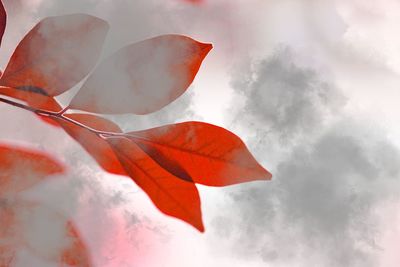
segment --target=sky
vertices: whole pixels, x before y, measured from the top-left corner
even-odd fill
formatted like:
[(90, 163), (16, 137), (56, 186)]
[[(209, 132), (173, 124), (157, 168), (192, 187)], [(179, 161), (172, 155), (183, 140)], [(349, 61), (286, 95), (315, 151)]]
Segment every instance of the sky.
[[(400, 244), (400, 150), (398, 118), (400, 114), (398, 104), (400, 77), (400, 38), (396, 32), (399, 22), (400, 2), (393, 0), (325, 0), (206, 0), (200, 1), (166, 0), (3, 0), (8, 13), (8, 23), (1, 50), (0, 65), (3, 70), (16, 45), (37, 22), (48, 16), (76, 13), (86, 13), (100, 17), (111, 24), (101, 58), (105, 57), (125, 45), (162, 34), (173, 33), (183, 34), (213, 45), (190, 89), (181, 97), (168, 106), (150, 115), (119, 115), (107, 116), (127, 131), (189, 120), (199, 120), (225, 127), (241, 137), (259, 162), (273, 174), (273, 180), (266, 182), (254, 182), (221, 188), (199, 186), (206, 232), (200, 233), (184, 223), (160, 213), (138, 187), (127, 178), (104, 173), (84, 150), (62, 131), (43, 123), (30, 113), (0, 104), (1, 141), (20, 143), (48, 151), (70, 166), (68, 175), (54, 179), (27, 192), (25, 198), (39, 200), (73, 218), (89, 248), (95, 266), (113, 267), (160, 266), (170, 267), (197, 266), (263, 267), (344, 266), (398, 267), (400, 263), (398, 248)], [(23, 263), (36, 257), (21, 251), (16, 266), (27, 266)], [(65, 105), (73, 97), (73, 91), (57, 97)], [(41, 261), (37, 266), (53, 266)]]

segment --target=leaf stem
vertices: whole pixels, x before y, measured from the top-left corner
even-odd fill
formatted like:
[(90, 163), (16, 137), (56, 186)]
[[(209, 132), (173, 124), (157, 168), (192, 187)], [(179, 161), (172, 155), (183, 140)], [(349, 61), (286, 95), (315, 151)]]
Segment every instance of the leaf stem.
[(66, 107), (59, 112), (58, 113), (59, 115), (63, 115), (65, 112), (69, 110), (69, 106)]
[(50, 117), (65, 121), (90, 131), (102, 138), (104, 138), (112, 136), (121, 136), (125, 135), (124, 133), (120, 133), (103, 131), (98, 130), (90, 127), (86, 125), (72, 119), (64, 115), (67, 110), (69, 110), (69, 107), (67, 107), (58, 112), (55, 112), (41, 109), (35, 108), (4, 98), (0, 97), (0, 102), (1, 102), (20, 108), (30, 111), (40, 116)]

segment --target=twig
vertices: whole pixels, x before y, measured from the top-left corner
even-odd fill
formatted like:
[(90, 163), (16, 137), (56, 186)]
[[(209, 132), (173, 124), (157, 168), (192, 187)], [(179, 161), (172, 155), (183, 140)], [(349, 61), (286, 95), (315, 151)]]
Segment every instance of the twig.
[(123, 133), (119, 133), (103, 131), (95, 129), (81, 123), (70, 118), (66, 116), (65, 117), (65, 112), (70, 109), (67, 107), (58, 112), (55, 112), (41, 109), (35, 108), (4, 98), (0, 97), (0, 102), (1, 102), (20, 108), (30, 111), (38, 115), (48, 117), (54, 118), (68, 122), (85, 129), (94, 133), (99, 136), (99, 137), (104, 138), (111, 136), (121, 136), (126, 135)]

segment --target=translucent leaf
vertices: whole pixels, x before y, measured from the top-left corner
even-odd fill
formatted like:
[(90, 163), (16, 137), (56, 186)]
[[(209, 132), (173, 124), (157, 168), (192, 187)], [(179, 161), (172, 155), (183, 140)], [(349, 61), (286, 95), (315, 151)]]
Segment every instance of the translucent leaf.
[(46, 18), (37, 24), (23, 39), (19, 44), (13, 54), (0, 80), (0, 85), (11, 87), (44, 95), (56, 96), (68, 90), (85, 77), (92, 69), (98, 60), (108, 28), (108, 24), (104, 21), (100, 19), (89, 15), (81, 14), (73, 14)]
[(163, 35), (136, 43), (123, 48), (101, 63), (89, 77), (70, 104), (70, 108), (99, 113), (119, 114), (124, 113), (147, 114), (158, 110), (170, 103), (184, 93), (195, 77), (203, 60), (211, 49), (213, 45), (198, 42), (188, 37), (179, 35)]
[(6, 194), (13, 194), (26, 189), (38, 183), (48, 176), (50, 175), (59, 174), (64, 172), (64, 168), (61, 164), (44, 153), (22, 148), (13, 147), (5, 144), (0, 144), (0, 196)]

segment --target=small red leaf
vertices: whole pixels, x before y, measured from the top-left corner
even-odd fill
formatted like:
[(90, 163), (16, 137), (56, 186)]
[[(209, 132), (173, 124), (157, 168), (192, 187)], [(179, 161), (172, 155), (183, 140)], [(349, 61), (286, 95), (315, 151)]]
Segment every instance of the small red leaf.
[(5, 31), (7, 18), (7, 14), (5, 10), (4, 6), (1, 0), (0, 1), (0, 44), (1, 46), (2, 39)]
[(205, 1), (203, 0), (183, 0), (186, 2), (193, 4), (201, 4)]
[(106, 139), (111, 145), (125, 170), (136, 183), (140, 187), (144, 190), (158, 209), (166, 214), (180, 219), (190, 224), (203, 233), (204, 227), (202, 221), (200, 202), (199, 195), (196, 186), (192, 182), (184, 181), (176, 177), (164, 169), (145, 153), (135, 143), (124, 137), (111, 137)]
[(179, 35), (163, 35), (136, 43), (123, 48), (101, 63), (89, 77), (70, 104), (70, 108), (99, 113), (119, 114), (124, 113), (147, 114), (158, 110), (170, 103), (184, 93), (195, 77), (203, 60), (211, 49), (213, 45), (198, 42), (188, 37)]
[[(94, 133), (84, 128), (67, 121), (59, 119), (55, 119), (71, 137), (75, 139), (97, 162), (103, 169), (113, 174), (126, 175), (126, 173), (120, 163), (114, 152), (110, 146), (105, 140)], [(65, 116), (94, 129), (109, 132), (121, 132), (121, 129), (114, 123), (104, 118), (88, 114), (68, 114), (63, 116)]]
[(227, 130), (217, 126), (200, 122), (185, 122), (176, 124), (168, 125), (147, 130), (128, 133), (131, 139), (157, 162), (161, 166), (176, 176), (186, 180), (192, 180), (197, 183), (212, 186), (222, 186), (258, 180), (266, 180), (271, 179), (271, 174), (266, 170), (256, 161), (240, 138)]
[(42, 180), (47, 176), (62, 173), (64, 172), (64, 167), (59, 163), (45, 154), (31, 150), (13, 147), (8, 145), (0, 144), (0, 196), (3, 194), (13, 194), (29, 188)]
[(68, 90), (86, 76), (95, 65), (100, 54), (105, 37), (108, 30), (108, 24), (104, 21), (100, 19), (89, 15), (81, 14), (73, 14), (46, 18), (37, 24), (23, 39), (19, 44), (13, 54), (0, 80), (0, 85), (18, 88), (25, 91), (29, 91), (44, 95), (56, 96)]
[(71, 242), (69, 246), (63, 250), (61, 257), (61, 262), (64, 264), (68, 264), (68, 266), (85, 267), (91, 267), (88, 251), (84, 243), (81, 239), (77, 231), (72, 222), (68, 221), (67, 224), (67, 235)]
[(17, 245), (20, 241), (19, 233), (15, 227), (16, 223), (16, 219), (14, 214), (14, 210), (6, 204), (4, 199), (2, 199), (2, 203), (0, 205), (0, 267), (10, 267), (12, 263), (15, 258), (15, 250)]

